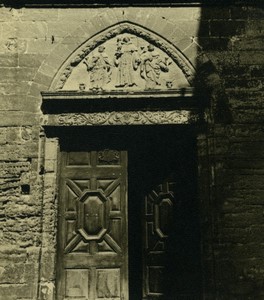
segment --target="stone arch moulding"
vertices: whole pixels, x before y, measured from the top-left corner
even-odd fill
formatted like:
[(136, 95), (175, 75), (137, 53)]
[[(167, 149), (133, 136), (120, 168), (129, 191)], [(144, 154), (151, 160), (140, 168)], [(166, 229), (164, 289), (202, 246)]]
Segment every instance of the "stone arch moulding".
[[(188, 88), (192, 86), (195, 75), (195, 70), (193, 66), (182, 52), (164, 38), (157, 34), (139, 25), (125, 21), (111, 26), (90, 38), (74, 51), (63, 64), (55, 76), (50, 87), (49, 91), (72, 90), (77, 90), (68, 83), (71, 78), (80, 78), (85, 79), (84, 70), (86, 62), (86, 77), (93, 76), (98, 80), (98, 73), (94, 70), (98, 67), (95, 61), (100, 55), (106, 62), (109, 58), (109, 73), (104, 76), (109, 77), (112, 70), (116, 71), (122, 67), (116, 65), (122, 63), (118, 56), (122, 52), (133, 52), (138, 54), (140, 63), (135, 62), (133, 67), (138, 69), (135, 77), (142, 78), (147, 82), (146, 69), (146, 62), (149, 62), (149, 56), (155, 57), (156, 61), (156, 77), (166, 76), (165, 72), (170, 74), (171, 81), (167, 80), (166, 84), (156, 83), (158, 89), (174, 89), (173, 79), (181, 83), (176, 83), (177, 87)], [(119, 87), (112, 81), (111, 90), (121, 90), (125, 88), (121, 83)], [(78, 89), (86, 88), (80, 80), (78, 83)], [(146, 83), (146, 87), (140, 89), (154, 89)], [(101, 78), (101, 82), (105, 83), (109, 78)], [(121, 75), (111, 74), (113, 78)], [(102, 88), (99, 85), (93, 88)], [(79, 67), (79, 75), (76, 74)], [(102, 90), (110, 90), (103, 87)], [(88, 85), (88, 90), (92, 87)], [(91, 85), (93, 80), (90, 78)], [(160, 65), (158, 68), (158, 59)], [(132, 86), (134, 82), (130, 82)], [(87, 65), (90, 61), (90, 66)], [(119, 58), (120, 62), (117, 62)]]

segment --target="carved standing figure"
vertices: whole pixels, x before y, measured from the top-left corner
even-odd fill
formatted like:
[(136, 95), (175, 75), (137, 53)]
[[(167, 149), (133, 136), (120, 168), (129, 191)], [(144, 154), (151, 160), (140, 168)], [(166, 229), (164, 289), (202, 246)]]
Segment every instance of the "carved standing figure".
[(117, 42), (117, 50), (115, 54), (115, 65), (118, 69), (117, 70), (117, 80), (116, 87), (126, 87), (131, 86), (129, 87), (136, 85), (133, 74), (137, 69), (140, 62), (140, 58), (139, 56), (137, 47), (131, 42), (129, 37), (125, 37), (122, 39), (118, 39)]
[(91, 89), (103, 89), (107, 83), (109, 83), (111, 79), (111, 65), (109, 61), (108, 55), (104, 52), (105, 48), (105, 47), (101, 45), (101, 46), (98, 47), (98, 53), (94, 53), (91, 58), (87, 60), (85, 58), (84, 63), (87, 67), (87, 71), (90, 72), (90, 77)]
[(168, 66), (169, 64), (167, 63), (168, 57), (166, 57), (162, 60), (159, 53), (155, 50), (153, 45), (149, 44), (147, 47), (147, 51), (145, 50), (141, 55), (141, 61), (140, 74), (143, 79), (145, 79), (146, 83), (146, 89), (152, 89), (160, 85), (160, 75), (161, 71), (166, 72), (170, 71), (169, 70)]

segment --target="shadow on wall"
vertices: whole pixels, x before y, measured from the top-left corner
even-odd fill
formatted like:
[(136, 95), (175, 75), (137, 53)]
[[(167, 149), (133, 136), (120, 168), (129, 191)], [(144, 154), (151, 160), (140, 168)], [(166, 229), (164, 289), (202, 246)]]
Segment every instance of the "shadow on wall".
[[(247, 50), (236, 46), (234, 41), (247, 40), (247, 24), (254, 7), (233, 4), (211, 7), (205, 7), (201, 8), (200, 26), (198, 34), (198, 43), (200, 47), (200, 53), (197, 59), (197, 76), (195, 80), (195, 92), (201, 106), (201, 112), (205, 113), (207, 149), (208, 153), (209, 196), (208, 203), (209, 210), (205, 212), (207, 223), (201, 221), (204, 244), (203, 254), (204, 286), (205, 299), (263, 299), (263, 276), (256, 275), (262, 267), (257, 266), (261, 261), (259, 257), (258, 243), (263, 241), (252, 227), (258, 214), (251, 204), (251, 198), (257, 197), (258, 183), (252, 179), (252, 173), (249, 169), (253, 168), (252, 159), (256, 160), (262, 154), (253, 146), (259, 144), (252, 142), (256, 137), (250, 137), (251, 125), (246, 123), (257, 123), (253, 118), (248, 122), (243, 119), (249, 118), (246, 104), (242, 106), (243, 112), (237, 117), (236, 107), (232, 107), (229, 97), (232, 92), (237, 95), (237, 99), (231, 99), (238, 102), (246, 100), (239, 99), (239, 89), (244, 90), (243, 98), (253, 98), (250, 90), (244, 91), (247, 87), (240, 84), (241, 78), (249, 78), (247, 66), (240, 62), (239, 57), (241, 52)], [(248, 55), (254, 55), (253, 51)], [(207, 57), (208, 53), (212, 60)]]

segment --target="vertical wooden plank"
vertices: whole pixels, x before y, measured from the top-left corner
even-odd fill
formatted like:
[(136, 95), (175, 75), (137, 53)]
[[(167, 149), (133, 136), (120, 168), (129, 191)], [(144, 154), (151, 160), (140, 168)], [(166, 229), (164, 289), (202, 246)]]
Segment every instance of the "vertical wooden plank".
[(63, 217), (65, 209), (65, 201), (62, 200), (66, 194), (67, 193), (66, 189), (66, 185), (63, 177), (63, 173), (62, 171), (66, 166), (67, 160), (68, 162), (68, 157), (67, 153), (61, 151), (60, 156), (60, 178), (59, 183), (60, 187), (60, 191), (58, 207), (59, 211), (58, 216), (58, 234), (57, 238), (58, 242), (57, 249), (57, 265), (56, 284), (57, 288), (56, 291), (56, 295), (58, 300), (62, 300), (64, 299), (65, 289), (65, 274), (63, 264), (63, 256), (62, 254), (64, 251), (66, 235), (63, 234), (66, 232), (66, 225), (64, 221), (63, 222)]
[(122, 297), (124, 297), (124, 299), (128, 299), (129, 290), (129, 286), (128, 284), (129, 280), (128, 265), (128, 184), (127, 180), (128, 176), (127, 172), (128, 168), (128, 155), (127, 151), (121, 151), (121, 163), (123, 170), (121, 177), (121, 197), (123, 197), (123, 199), (121, 199), (121, 206), (123, 218), (122, 223), (122, 237), (126, 237), (123, 241), (123, 252), (124, 260), (123, 264), (121, 268), (121, 280), (123, 289), (122, 292)]
[(95, 300), (96, 298), (96, 267), (91, 267), (90, 269), (90, 273), (91, 277), (90, 275), (89, 290), (89, 300), (92, 299), (90, 300)]

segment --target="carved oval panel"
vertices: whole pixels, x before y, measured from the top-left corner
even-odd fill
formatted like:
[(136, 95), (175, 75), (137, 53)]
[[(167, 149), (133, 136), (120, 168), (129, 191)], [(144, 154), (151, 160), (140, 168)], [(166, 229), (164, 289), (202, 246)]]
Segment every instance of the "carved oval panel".
[(83, 219), (84, 228), (89, 235), (94, 235), (99, 234), (100, 230), (104, 228), (104, 212), (105, 208), (101, 200), (101, 199), (96, 196), (90, 196), (84, 203), (84, 221)]
[(173, 213), (173, 204), (170, 199), (166, 198), (162, 200), (159, 206), (159, 228), (163, 234), (163, 235), (168, 236), (170, 232), (170, 226), (172, 225)]
[(155, 205), (155, 230), (157, 234), (158, 234), (160, 238), (167, 238), (170, 233), (172, 229), (171, 227), (173, 223), (173, 195), (170, 193), (160, 193), (157, 203)]
[(79, 199), (77, 204), (77, 208), (78, 216), (77, 215), (78, 231), (86, 241), (94, 240), (98, 240), (102, 238), (107, 231), (108, 222), (109, 216), (109, 201), (104, 195), (102, 191), (85, 191)]

